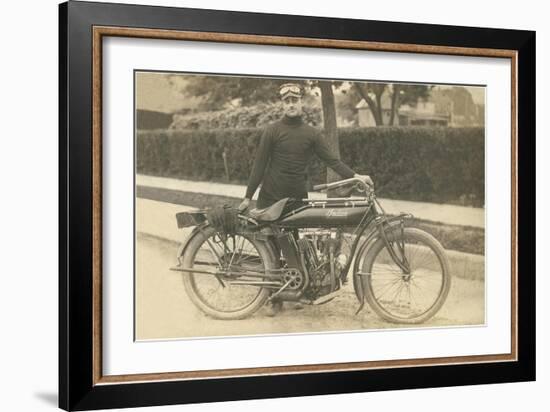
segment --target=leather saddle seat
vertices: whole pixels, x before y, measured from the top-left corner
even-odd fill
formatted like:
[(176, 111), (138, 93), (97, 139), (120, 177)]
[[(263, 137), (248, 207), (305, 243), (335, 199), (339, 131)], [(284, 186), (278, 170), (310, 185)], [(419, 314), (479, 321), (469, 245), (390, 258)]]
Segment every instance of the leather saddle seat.
[(252, 218), (259, 221), (267, 222), (271, 222), (277, 220), (281, 215), (289, 199), (290, 198), (285, 198), (280, 200), (268, 207), (263, 209), (253, 209), (249, 211), (248, 215)]

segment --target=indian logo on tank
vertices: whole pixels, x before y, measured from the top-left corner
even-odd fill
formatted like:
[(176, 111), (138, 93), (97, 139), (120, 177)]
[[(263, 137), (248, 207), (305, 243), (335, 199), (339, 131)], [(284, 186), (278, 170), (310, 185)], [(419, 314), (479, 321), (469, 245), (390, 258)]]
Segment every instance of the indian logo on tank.
[(326, 213), (326, 217), (347, 217), (348, 215), (348, 211), (344, 209), (329, 209)]

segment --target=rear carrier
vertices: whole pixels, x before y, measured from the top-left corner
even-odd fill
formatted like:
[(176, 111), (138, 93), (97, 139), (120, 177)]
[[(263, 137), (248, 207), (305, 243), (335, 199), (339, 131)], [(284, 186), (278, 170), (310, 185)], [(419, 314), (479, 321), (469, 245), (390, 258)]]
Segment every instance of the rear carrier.
[(177, 225), (179, 229), (194, 226), (198, 226), (206, 222), (217, 230), (216, 231), (222, 234), (234, 234), (242, 231), (246, 226), (250, 219), (239, 215), (239, 210), (229, 205), (222, 205), (210, 209), (176, 213)]
[(182, 228), (197, 226), (203, 223), (207, 220), (205, 211), (194, 211), (190, 212), (182, 212), (176, 213), (177, 227), (181, 229)]

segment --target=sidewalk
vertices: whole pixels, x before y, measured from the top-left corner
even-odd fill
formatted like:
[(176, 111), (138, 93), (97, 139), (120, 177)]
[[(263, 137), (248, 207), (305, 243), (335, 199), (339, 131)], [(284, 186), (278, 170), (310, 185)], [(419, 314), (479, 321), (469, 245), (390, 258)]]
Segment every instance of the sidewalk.
[[(381, 198), (380, 202), (388, 214), (397, 214), (401, 212), (406, 212), (411, 214), (420, 219), (436, 222), (441, 222), (447, 224), (485, 228), (485, 210), (481, 208), (466, 207), (442, 204), (385, 199)], [(244, 197), (246, 189), (245, 185), (239, 185), (175, 179), (142, 175), (138, 174), (136, 180), (137, 186), (143, 186), (188, 192), (200, 193), (214, 195), (221, 195), (231, 197), (240, 198)], [(317, 192), (310, 192), (308, 198), (315, 199), (324, 199), (327, 195)]]

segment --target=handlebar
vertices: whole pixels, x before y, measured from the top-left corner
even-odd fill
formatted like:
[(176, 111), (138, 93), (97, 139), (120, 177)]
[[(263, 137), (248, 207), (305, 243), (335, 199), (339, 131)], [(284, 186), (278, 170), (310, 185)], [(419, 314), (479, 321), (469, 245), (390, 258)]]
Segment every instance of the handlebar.
[(327, 184), (322, 184), (318, 185), (314, 185), (313, 188), (314, 191), (318, 191), (323, 190), (327, 188)]
[(355, 183), (359, 185), (366, 190), (371, 189), (370, 185), (369, 185), (360, 178), (354, 177), (326, 184), (322, 184), (313, 186), (313, 190), (316, 191), (336, 188), (351, 184), (351, 183)]

